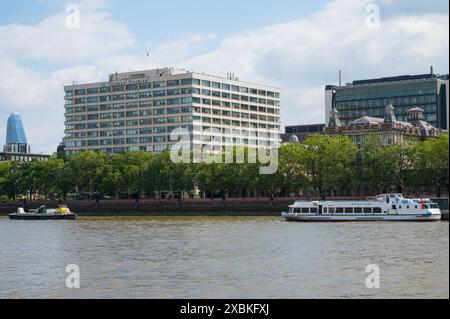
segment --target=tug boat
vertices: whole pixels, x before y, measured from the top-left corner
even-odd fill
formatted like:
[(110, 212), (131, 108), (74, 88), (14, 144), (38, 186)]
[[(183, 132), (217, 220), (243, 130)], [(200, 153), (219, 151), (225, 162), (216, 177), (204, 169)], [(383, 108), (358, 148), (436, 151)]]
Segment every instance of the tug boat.
[(289, 207), (288, 212), (282, 212), (282, 217), (289, 221), (318, 222), (336, 222), (359, 221), (432, 221), (441, 220), (441, 212), (437, 204), (426, 198), (405, 198), (400, 194), (382, 194), (375, 197), (377, 199), (362, 201), (297, 201)]
[(59, 208), (53, 209), (47, 209), (44, 205), (36, 209), (32, 209), (26, 212), (22, 207), (18, 208), (17, 212), (9, 214), (9, 218), (13, 220), (77, 220), (77, 214), (70, 211), (70, 209), (65, 205), (61, 205), (57, 207)]

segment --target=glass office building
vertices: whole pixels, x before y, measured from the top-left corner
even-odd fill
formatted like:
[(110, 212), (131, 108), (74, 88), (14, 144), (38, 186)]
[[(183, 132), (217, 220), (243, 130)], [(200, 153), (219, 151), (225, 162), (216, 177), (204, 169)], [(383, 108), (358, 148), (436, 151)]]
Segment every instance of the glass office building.
[(24, 128), (20, 114), (12, 113), (9, 117), (7, 123), (6, 139), (6, 143), (3, 148), (3, 152), (0, 152), (0, 161), (18, 161), (22, 162), (41, 161), (46, 161), (51, 156), (43, 154), (31, 154), (31, 148), (27, 141)]
[(294, 135), (297, 138), (293, 141), (298, 141), (302, 143), (312, 134), (323, 134), (325, 131), (325, 124), (320, 124), (312, 124), (294, 125), (285, 127), (285, 132), (282, 136), (282, 142), (285, 143), (291, 142)]
[(409, 109), (418, 107), (424, 110), (424, 120), (437, 128), (443, 129), (447, 130), (449, 125), (448, 86), (449, 86), (448, 75), (440, 76), (430, 72), (429, 74), (401, 76), (367, 80), (354, 81), (353, 83), (342, 86), (327, 85), (325, 90), (326, 110), (326, 119), (325, 124), (329, 122), (330, 114), (333, 103), (340, 114), (340, 119), (343, 125), (348, 125), (353, 120), (364, 116), (379, 117), (383, 117), (385, 105), (391, 104), (395, 106), (398, 121), (407, 121)]
[(88, 84), (76, 84), (65, 86), (65, 136), (63, 140), (67, 155), (87, 150), (115, 153), (137, 150), (160, 152), (178, 142), (171, 139), (171, 132), (176, 129), (183, 129), (190, 134), (190, 146), (203, 146), (220, 147), (238, 145), (254, 147), (280, 142), (280, 91), (273, 87), (240, 81), (231, 75), (225, 78), (168, 68), (143, 71), (111, 74), (108, 81)]
[(30, 153), (30, 147), (28, 146), (26, 137), (22, 121), (20, 114), (16, 113), (12, 113), (9, 117), (7, 121), (6, 143), (4, 147), (4, 152), (19, 153)]

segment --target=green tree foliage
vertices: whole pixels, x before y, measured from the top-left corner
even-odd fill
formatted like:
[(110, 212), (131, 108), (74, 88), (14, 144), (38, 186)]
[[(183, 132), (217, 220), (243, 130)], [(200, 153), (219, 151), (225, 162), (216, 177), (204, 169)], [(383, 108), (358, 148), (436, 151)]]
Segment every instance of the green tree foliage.
[[(222, 163), (172, 163), (169, 150), (156, 154), (141, 152), (132, 152), (114, 155), (89, 151), (61, 158), (53, 157), (45, 162), (0, 162), (0, 196), (15, 199), (20, 196), (40, 195), (50, 199), (59, 198), (64, 199), (69, 195), (96, 194), (115, 197), (143, 194), (151, 197), (163, 194), (177, 196), (198, 194), (202, 196), (220, 196), (224, 199), (230, 196), (286, 196), (290, 194), (307, 196), (354, 195), (372, 195), (384, 192), (396, 191), (416, 194), (431, 193), (440, 195), (443, 190), (448, 191), (449, 140), (447, 135), (421, 142), (412, 142), (382, 146), (378, 137), (367, 138), (359, 148), (346, 136), (312, 135), (302, 144), (296, 143), (281, 145), (279, 151), (277, 172), (271, 175), (260, 175), (261, 163), (236, 163), (237, 148), (233, 153), (233, 163), (225, 163), (225, 155), (222, 159)], [(238, 149), (244, 152), (244, 158), (248, 159), (249, 149)]]

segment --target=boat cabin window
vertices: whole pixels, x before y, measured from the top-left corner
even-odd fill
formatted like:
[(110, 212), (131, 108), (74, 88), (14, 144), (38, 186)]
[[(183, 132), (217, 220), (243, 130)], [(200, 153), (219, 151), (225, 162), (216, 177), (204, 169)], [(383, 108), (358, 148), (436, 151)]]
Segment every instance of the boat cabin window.
[(294, 208), (294, 213), (296, 213), (296, 214), (301, 212), (301, 209), (299, 208)]
[(309, 213), (309, 208), (307, 208), (303, 207), (302, 209), (301, 207), (301, 212), (304, 213)]
[(316, 207), (312, 207), (314, 208), (311, 208), (310, 212), (313, 213), (318, 213), (318, 208)]
[(372, 208), (368, 207), (365, 207), (363, 210), (364, 213), (372, 213)]
[(334, 214), (336, 212), (336, 208), (334, 207), (330, 207), (329, 206), (328, 211), (330, 214)]
[(353, 208), (349, 207), (345, 208), (345, 213), (353, 213)]
[(354, 213), (362, 213), (362, 208), (354, 208)]
[(396, 206), (397, 205), (392, 205), (392, 209), (395, 209), (393, 210), (397, 209)]
[(344, 209), (339, 207), (337, 208), (336, 209), (336, 213), (343, 213), (344, 211)]
[(382, 213), (382, 209), (379, 207), (374, 207), (373, 209), (373, 213)]
[(432, 203), (427, 206), (431, 209), (438, 209), (438, 207), (439, 209), (438, 204), (434, 203)]

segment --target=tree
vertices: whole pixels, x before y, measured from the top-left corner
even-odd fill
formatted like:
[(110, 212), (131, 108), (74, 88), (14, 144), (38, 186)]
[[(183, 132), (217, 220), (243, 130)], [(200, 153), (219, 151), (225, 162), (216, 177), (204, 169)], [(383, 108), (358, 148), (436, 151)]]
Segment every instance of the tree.
[(335, 193), (351, 187), (353, 170), (357, 157), (357, 147), (349, 137), (341, 135), (337, 136), (323, 135), (315, 134), (306, 139), (304, 147), (306, 148), (305, 155), (305, 167), (310, 177), (310, 181), (314, 188), (318, 190), (323, 199), (327, 191)]

